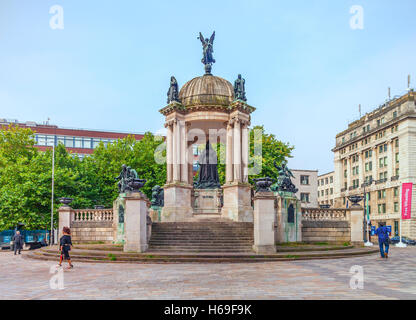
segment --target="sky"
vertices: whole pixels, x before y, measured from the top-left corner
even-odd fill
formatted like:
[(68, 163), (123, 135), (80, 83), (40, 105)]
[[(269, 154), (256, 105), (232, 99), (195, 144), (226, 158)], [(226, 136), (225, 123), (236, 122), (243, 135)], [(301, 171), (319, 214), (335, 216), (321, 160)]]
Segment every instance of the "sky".
[[(162, 1), (0, 0), (0, 118), (14, 119), (41, 123), (50, 118), (50, 123), (65, 127), (113, 130), (140, 133), (148, 131), (159, 132), (163, 129), (164, 118), (158, 111), (166, 105), (166, 97), (171, 75), (175, 76), (180, 86), (190, 79), (203, 74), (201, 42), (197, 39), (199, 31), (207, 38), (215, 30), (213, 74), (224, 78), (233, 83), (239, 73), (245, 78), (248, 103), (258, 109), (252, 115), (252, 125), (264, 125), (266, 132), (274, 134), (277, 138), (294, 146), (293, 158), (288, 161), (291, 168), (317, 170), (322, 174), (333, 170), (333, 149), (336, 134), (347, 128), (348, 123), (359, 117), (358, 105), (361, 104), (363, 113), (372, 111), (386, 100), (389, 86), (393, 96), (406, 93), (408, 73), (412, 78), (412, 88), (416, 82), (416, 20), (414, 16), (416, 5), (414, 0), (289, 1), (261, 0)], [(356, 15), (349, 11), (354, 4), (363, 8), (363, 29), (351, 29), (350, 19)], [(58, 4), (63, 10), (63, 29), (51, 28), (50, 21), (56, 13), (49, 8)]]

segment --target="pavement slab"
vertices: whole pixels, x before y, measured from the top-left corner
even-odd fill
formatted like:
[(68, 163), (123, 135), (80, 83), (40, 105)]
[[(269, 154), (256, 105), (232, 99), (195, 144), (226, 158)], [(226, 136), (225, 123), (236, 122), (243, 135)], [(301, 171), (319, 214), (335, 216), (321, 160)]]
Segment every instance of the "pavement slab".
[[(257, 263), (231, 263), (207, 264), (189, 263), (177, 264), (85, 263), (73, 261), (75, 268), (70, 270), (54, 268), (58, 262), (24, 259), (25, 251), (19, 257), (8, 251), (0, 251), (0, 299), (171, 299), (330, 299), (416, 299), (416, 247), (400, 248), (393, 247), (388, 260), (378, 259), (378, 255), (370, 255), (339, 259), (267, 262)], [(349, 284), (353, 274), (350, 270), (354, 266), (362, 267), (364, 283), (363, 289), (352, 289)], [(62, 274), (64, 289), (51, 288), (50, 279)]]

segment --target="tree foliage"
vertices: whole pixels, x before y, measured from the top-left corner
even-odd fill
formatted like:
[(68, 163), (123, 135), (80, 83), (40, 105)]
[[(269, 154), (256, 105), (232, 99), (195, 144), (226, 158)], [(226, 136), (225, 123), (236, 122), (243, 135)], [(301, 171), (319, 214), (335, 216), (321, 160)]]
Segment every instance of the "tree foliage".
[[(119, 174), (123, 163), (136, 170), (140, 178), (148, 180), (142, 190), (150, 199), (151, 188), (156, 185), (164, 186), (166, 179), (166, 163), (160, 164), (154, 159), (166, 155), (161, 145), (164, 141), (150, 133), (146, 133), (139, 142), (130, 136), (106, 145), (102, 143), (95, 149), (93, 154), (81, 160), (75, 155), (68, 152), (61, 143), (55, 149), (55, 173), (54, 220), (56, 224), (60, 197), (70, 197), (74, 199), (71, 205), (74, 208), (91, 208), (95, 205), (103, 205), (107, 207), (112, 207), (112, 203), (118, 195), (117, 182), (114, 178)], [(40, 151), (34, 147), (34, 136), (32, 130), (12, 126), (0, 129), (0, 230), (11, 229), (19, 222), (24, 223), (28, 229), (40, 229), (49, 228), (51, 209), (52, 159), (52, 150)], [(250, 183), (254, 177), (266, 176), (275, 177), (277, 172), (273, 165), (274, 159), (279, 164), (290, 156), (293, 147), (279, 141), (273, 135), (265, 133), (263, 127), (253, 128), (261, 131), (262, 143), (262, 157), (254, 155), (254, 136), (252, 130), (250, 136), (250, 157), (262, 162), (262, 170), (257, 176), (250, 176)], [(219, 174), (221, 185), (225, 179), (225, 164), (219, 164)], [(218, 148), (218, 153), (220, 149), (224, 152), (226, 148)]]

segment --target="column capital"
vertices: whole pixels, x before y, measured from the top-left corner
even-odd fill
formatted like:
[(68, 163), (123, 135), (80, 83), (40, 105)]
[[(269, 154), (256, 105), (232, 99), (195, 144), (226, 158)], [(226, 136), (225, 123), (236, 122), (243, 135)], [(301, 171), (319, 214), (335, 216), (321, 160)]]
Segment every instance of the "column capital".
[(164, 125), (165, 128), (171, 127), (174, 123), (174, 122), (173, 118), (172, 120), (166, 121)]

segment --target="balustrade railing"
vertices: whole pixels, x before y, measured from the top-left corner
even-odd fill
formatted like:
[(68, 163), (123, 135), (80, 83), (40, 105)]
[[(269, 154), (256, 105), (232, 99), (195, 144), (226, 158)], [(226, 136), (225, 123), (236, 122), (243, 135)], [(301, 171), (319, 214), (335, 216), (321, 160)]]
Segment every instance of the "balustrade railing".
[(333, 209), (311, 208), (303, 208), (301, 209), (302, 215), (302, 219), (305, 221), (347, 221), (348, 219), (347, 209)]
[(74, 209), (72, 212), (72, 221), (79, 222), (95, 222), (104, 221), (108, 222), (113, 221), (113, 209)]

